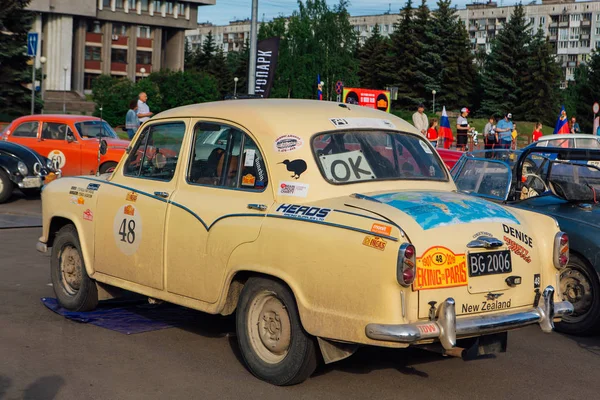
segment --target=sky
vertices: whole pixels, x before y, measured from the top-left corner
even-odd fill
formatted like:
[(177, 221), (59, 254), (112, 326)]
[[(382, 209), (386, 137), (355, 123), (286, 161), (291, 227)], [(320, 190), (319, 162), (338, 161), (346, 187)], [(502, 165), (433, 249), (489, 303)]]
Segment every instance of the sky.
[[(251, 14), (251, 0), (216, 0), (216, 5), (212, 6), (203, 6), (199, 7), (199, 11), (198, 22), (211, 22), (216, 25), (227, 25), (229, 21), (241, 19), (250, 18)], [(349, 8), (351, 16), (381, 14), (391, 9), (392, 13), (397, 13), (404, 5), (406, 1), (380, 0), (351, 0)], [(263, 20), (267, 21), (280, 15), (289, 16), (297, 7), (297, 0), (258, 0), (258, 11), (259, 21)], [(452, 3), (462, 9), (468, 3), (472, 3), (472, 0), (456, 0)], [(499, 6), (502, 2), (504, 6), (516, 4), (519, 0), (497, 0)], [(436, 0), (428, 0), (428, 4), (430, 8), (435, 8)], [(338, 1), (327, 0), (328, 5), (336, 5)], [(421, 0), (413, 0), (413, 4), (419, 5)], [(522, 1), (525, 5), (530, 1)]]

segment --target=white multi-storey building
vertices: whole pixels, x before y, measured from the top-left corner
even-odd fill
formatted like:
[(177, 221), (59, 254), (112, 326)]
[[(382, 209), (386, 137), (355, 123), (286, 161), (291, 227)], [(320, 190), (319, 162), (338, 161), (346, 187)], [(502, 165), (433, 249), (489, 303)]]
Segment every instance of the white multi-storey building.
[[(556, 52), (558, 61), (562, 67), (565, 75), (564, 85), (573, 78), (574, 70), (577, 65), (587, 60), (592, 50), (600, 47), (600, 1), (575, 2), (574, 0), (541, 0), (541, 4), (530, 3), (524, 6), (525, 17), (531, 24), (532, 30), (543, 29)], [(499, 6), (495, 1), (484, 3), (475, 3), (467, 5), (465, 9), (458, 9), (457, 14), (466, 25), (474, 51), (481, 50), (489, 52), (495, 35), (501, 30), (514, 11), (514, 6)], [(200, 45), (211, 30), (218, 46), (222, 46), (224, 52), (240, 50), (250, 34), (250, 20), (233, 21), (228, 25), (219, 26), (208, 23), (200, 24), (197, 29), (187, 31), (188, 44), (192, 47)], [(399, 14), (386, 13), (381, 15), (359, 16), (350, 16), (350, 22), (354, 27), (362, 44), (372, 33), (376, 24), (379, 29), (383, 36), (389, 36), (394, 30), (394, 24), (399, 20)]]

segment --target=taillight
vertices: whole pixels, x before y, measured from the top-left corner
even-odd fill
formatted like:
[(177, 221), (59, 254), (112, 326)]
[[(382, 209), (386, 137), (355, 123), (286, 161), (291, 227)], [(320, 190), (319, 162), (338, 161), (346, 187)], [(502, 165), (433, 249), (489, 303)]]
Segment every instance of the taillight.
[(563, 232), (556, 233), (554, 244), (554, 266), (558, 269), (565, 268), (569, 261), (569, 239), (567, 234)]
[(403, 286), (407, 287), (411, 285), (415, 279), (416, 273), (415, 247), (409, 243), (403, 243), (400, 247), (398, 255), (397, 268), (397, 279), (399, 283)]

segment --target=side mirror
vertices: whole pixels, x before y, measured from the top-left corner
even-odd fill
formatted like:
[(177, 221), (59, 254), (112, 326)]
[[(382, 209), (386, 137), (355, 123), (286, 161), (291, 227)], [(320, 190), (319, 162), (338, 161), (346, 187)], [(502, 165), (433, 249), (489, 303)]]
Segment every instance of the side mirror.
[(68, 131), (66, 135), (66, 139), (68, 143), (70, 143), (74, 142), (75, 139), (73, 133), (69, 131)]
[(100, 150), (99, 150), (101, 155), (105, 155), (107, 152), (108, 146), (106, 140), (102, 139), (100, 145)]

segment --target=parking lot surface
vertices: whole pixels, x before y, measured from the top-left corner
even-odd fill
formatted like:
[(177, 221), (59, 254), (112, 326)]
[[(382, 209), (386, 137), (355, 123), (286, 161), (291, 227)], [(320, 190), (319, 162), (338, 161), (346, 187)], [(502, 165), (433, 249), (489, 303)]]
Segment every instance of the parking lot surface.
[[(49, 277), (49, 257), (35, 252), (35, 244), (41, 232), (40, 227), (0, 228), (0, 399), (326, 399), (585, 399), (600, 398), (600, 337), (579, 338), (556, 334), (543, 334), (536, 326), (509, 333), (508, 353), (466, 362), (417, 349), (401, 350), (362, 348), (351, 358), (318, 369), (317, 373), (303, 384), (286, 388), (272, 386), (256, 379), (243, 367), (237, 347), (233, 319), (198, 313), (186, 326), (128, 336), (91, 325), (73, 322), (51, 312), (42, 305), (40, 298), (54, 296)], [(0, 205), (0, 222), (14, 217), (39, 218), (41, 210), (40, 200), (17, 197), (8, 204)]]

